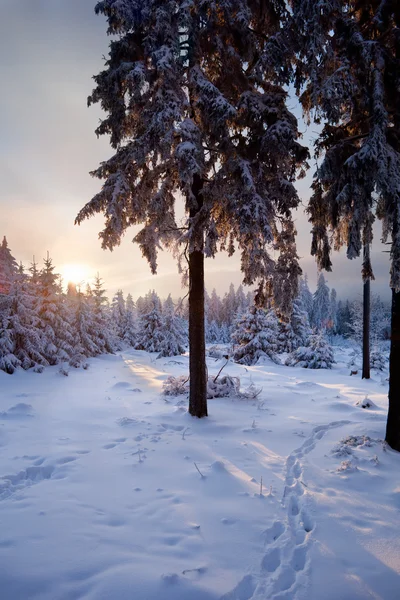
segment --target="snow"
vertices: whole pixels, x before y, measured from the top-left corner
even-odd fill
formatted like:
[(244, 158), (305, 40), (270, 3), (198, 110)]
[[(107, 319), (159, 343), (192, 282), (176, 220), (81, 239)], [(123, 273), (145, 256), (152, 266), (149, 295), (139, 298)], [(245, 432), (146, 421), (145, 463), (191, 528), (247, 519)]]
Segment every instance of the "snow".
[[(187, 414), (185, 397), (162, 396), (162, 384), (169, 375), (177, 377), (188, 373), (188, 355), (169, 359), (134, 350), (88, 360), (89, 370), (72, 370), (66, 378), (53, 366), (40, 375), (19, 369), (12, 377), (0, 371), (0, 594), (1, 600), (216, 600), (285, 599), (336, 600), (397, 599), (400, 586), (400, 457), (383, 443), (387, 406), (387, 380), (377, 371), (369, 382), (350, 375), (348, 349), (335, 348), (337, 364), (329, 371), (286, 367), (269, 362), (250, 368), (230, 363), (223, 372), (241, 378), (243, 388), (252, 383), (264, 389), (255, 402), (230, 398), (209, 400), (209, 418), (196, 421)], [(208, 358), (209, 374), (217, 374), (225, 360)]]

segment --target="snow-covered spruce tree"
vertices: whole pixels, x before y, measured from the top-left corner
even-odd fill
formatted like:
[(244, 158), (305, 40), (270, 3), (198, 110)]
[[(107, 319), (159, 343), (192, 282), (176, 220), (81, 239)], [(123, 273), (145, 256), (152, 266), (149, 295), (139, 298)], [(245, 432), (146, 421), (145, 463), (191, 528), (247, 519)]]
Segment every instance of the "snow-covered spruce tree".
[(253, 365), (261, 358), (266, 357), (279, 364), (279, 359), (277, 355), (279, 349), (277, 341), (278, 333), (278, 320), (274, 311), (252, 306), (248, 311), (238, 318), (234, 325), (233, 331), (231, 337), (232, 341), (235, 345), (234, 360), (240, 364)]
[(336, 333), (337, 325), (337, 293), (336, 291), (333, 287), (330, 294), (330, 308), (329, 317), (330, 325), (330, 329), (332, 333)]
[(39, 326), (44, 345), (43, 350), (44, 357), (51, 366), (63, 361), (68, 361), (72, 353), (73, 336), (67, 312), (67, 308), (63, 298), (58, 280), (58, 275), (54, 273), (54, 267), (51, 260), (48, 255), (44, 262), (44, 266), (40, 272), (34, 309), (40, 321)]
[(118, 348), (121, 349), (121, 345), (124, 337), (124, 325), (126, 318), (126, 312), (125, 299), (122, 290), (118, 290), (114, 296), (111, 303), (110, 311), (111, 325)]
[(299, 296), (303, 307), (306, 311), (308, 315), (310, 325), (312, 321), (313, 301), (313, 295), (309, 288), (308, 281), (308, 277), (306, 273), (304, 276), (300, 278), (299, 285)]
[(113, 353), (115, 348), (115, 342), (110, 322), (110, 317), (108, 309), (108, 301), (103, 281), (97, 272), (92, 290), (93, 298), (93, 318), (94, 326), (97, 332), (98, 338), (97, 343), (102, 353)]
[(71, 355), (69, 362), (70, 365), (77, 368), (86, 364), (87, 358), (97, 356), (103, 351), (101, 339), (99, 339), (99, 332), (95, 326), (93, 294), (92, 295), (90, 288), (86, 294), (79, 289), (76, 294), (70, 296), (69, 309), (70, 309), (73, 340)]
[(294, 335), (294, 349), (298, 348), (296, 347), (307, 345), (309, 338), (311, 334), (311, 329), (307, 310), (305, 309), (301, 294), (293, 301), (293, 309), (290, 322)]
[[(373, 235), (372, 225), (376, 215), (383, 222), (383, 239), (391, 239), (391, 259), (392, 321), (389, 397), (389, 407), (386, 440), (392, 448), (400, 451), (400, 313), (400, 107), (399, 97), (400, 79), (400, 15), (397, 2), (390, 0), (375, 0), (361, 2), (332, 0), (314, 3), (307, 0), (292, 0), (294, 24), (292, 29), (297, 35), (296, 53), (299, 59), (297, 78), (298, 90), (306, 88), (301, 97), (305, 110), (317, 109), (317, 115), (327, 120), (316, 148), (324, 155), (315, 177), (314, 192), (309, 208), (310, 220), (313, 225), (312, 253), (316, 256), (320, 267), (330, 270), (331, 232), (334, 247), (347, 246), (347, 256), (351, 259), (360, 255), (362, 248), (369, 248)], [(368, 252), (364, 252), (362, 274), (364, 282), (372, 278), (372, 269)]]
[(206, 339), (207, 343), (216, 344), (216, 343), (220, 343), (222, 342), (221, 337), (221, 329), (218, 324), (215, 320), (210, 321), (209, 323), (207, 319), (206, 326), (206, 333), (205, 331)]
[(332, 349), (328, 341), (325, 336), (323, 331), (311, 335), (306, 346), (301, 346), (294, 351), (286, 360), (285, 364), (289, 366), (299, 366), (304, 368), (317, 369), (330, 369), (334, 363), (334, 357)]
[(312, 325), (318, 330), (325, 329), (329, 326), (330, 304), (330, 293), (324, 276), (321, 272), (318, 277), (317, 288), (313, 296)]
[(170, 294), (163, 304), (163, 329), (164, 339), (162, 342), (159, 357), (165, 357), (181, 355), (186, 351), (187, 335), (185, 322), (182, 318), (175, 314), (175, 307)]
[[(4, 314), (5, 322), (0, 337), (4, 336), (3, 349), (6, 348), (6, 354), (3, 358), (1, 368), (5, 367), (6, 372), (12, 372), (12, 366), (21, 366), (24, 370), (34, 367), (42, 367), (49, 364), (44, 356), (44, 345), (39, 326), (40, 321), (34, 310), (34, 299), (28, 277), (25, 273), (22, 264), (16, 273), (7, 297), (8, 307)], [(11, 354), (16, 358), (11, 360)]]
[(131, 346), (134, 346), (136, 342), (137, 332), (137, 323), (135, 309), (135, 305), (131, 294), (128, 294), (126, 299), (125, 310), (125, 316), (123, 324), (123, 340)]
[(157, 294), (153, 291), (151, 294), (151, 303), (149, 300), (149, 294), (146, 296), (147, 300), (148, 312), (141, 316), (140, 320), (135, 348), (151, 352), (161, 352), (165, 339), (165, 334), (164, 321), (161, 310), (161, 303)]
[[(298, 143), (297, 121), (285, 105), (286, 93), (281, 85), (288, 83), (288, 72), (282, 65), (279, 51), (261, 64), (259, 59), (266, 44), (280, 29), (285, 14), (285, 2), (281, 0), (266, 4), (244, 0), (101, 0), (95, 8), (108, 19), (108, 34), (113, 35), (105, 70), (95, 77), (96, 85), (88, 103), (99, 103), (107, 114), (97, 129), (97, 135), (109, 134), (115, 154), (92, 174), (105, 181), (102, 190), (79, 213), (77, 223), (97, 213), (105, 213), (105, 229), (100, 235), (103, 247), (113, 249), (130, 225), (143, 225), (135, 238), (154, 273), (157, 268), (157, 249), (162, 245), (187, 249), (189, 282), (190, 414), (199, 417), (207, 416), (204, 317), (204, 256), (215, 256), (218, 249), (235, 252), (235, 240), (240, 250), (245, 283), (263, 285), (272, 278), (278, 307), (289, 315), (292, 299), (297, 293), (297, 279), (300, 272), (297, 257), (292, 254), (277, 268), (268, 247), (285, 256), (287, 238), (295, 235), (290, 213), (299, 203), (294, 184), (296, 171), (308, 154)], [(175, 201), (180, 190), (185, 199), (186, 220), (178, 225), (175, 214)], [(279, 281), (291, 283), (287, 288)]]
[(15, 259), (12, 255), (7, 243), (6, 237), (4, 236), (2, 243), (0, 246), (0, 294), (8, 294), (12, 284), (15, 276), (18, 270), (18, 265)]

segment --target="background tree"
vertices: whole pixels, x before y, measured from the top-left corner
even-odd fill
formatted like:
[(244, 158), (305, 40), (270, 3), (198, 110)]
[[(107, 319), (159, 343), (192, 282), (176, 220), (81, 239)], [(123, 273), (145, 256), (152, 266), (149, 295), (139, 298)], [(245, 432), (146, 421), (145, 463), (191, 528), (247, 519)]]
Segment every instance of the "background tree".
[[(115, 154), (95, 171), (94, 175), (104, 181), (102, 190), (78, 214), (77, 223), (97, 213), (105, 213), (106, 225), (100, 236), (104, 248), (113, 249), (131, 224), (143, 226), (135, 238), (154, 273), (157, 268), (157, 251), (161, 244), (170, 247), (184, 246), (187, 250), (189, 283), (190, 414), (200, 417), (207, 415), (204, 316), (204, 256), (214, 256), (219, 248), (234, 254), (236, 241), (241, 253), (241, 264), (246, 284), (258, 283), (260, 292), (267, 283), (273, 288), (277, 305), (282, 312), (290, 314), (292, 300), (297, 294), (297, 280), (300, 270), (293, 246), (295, 233), (290, 212), (300, 203), (293, 183), (297, 167), (303, 164), (308, 153), (298, 144), (297, 121), (285, 105), (286, 93), (281, 85), (288, 83), (288, 74), (282, 66), (279, 52), (263, 63), (259, 60), (267, 41), (278, 33), (286, 13), (284, 0), (260, 4), (244, 0), (226, 0), (216, 3), (211, 0), (171, 0), (163, 2), (104, 0), (97, 3), (96, 10), (108, 19), (108, 34), (113, 35), (105, 70), (95, 77), (96, 85), (88, 103), (100, 103), (107, 114), (96, 131), (98, 135), (108, 134)], [(175, 200), (178, 190), (184, 195), (186, 217), (183, 224), (176, 223)], [(268, 249), (273, 247), (280, 257), (276, 263)]]
[[(322, 161), (316, 172), (309, 212), (313, 228), (312, 252), (321, 268), (331, 270), (330, 254), (332, 243), (329, 233), (333, 233), (333, 245), (336, 249), (345, 244), (349, 259), (359, 256), (363, 247), (367, 248), (372, 241), (375, 215), (382, 220), (384, 241), (391, 237), (391, 256), (392, 322), (390, 363), (389, 403), (386, 440), (392, 448), (400, 451), (400, 313), (400, 106), (399, 98), (400, 80), (400, 14), (397, 1), (385, 0), (355, 1), (323, 0), (317, 3), (306, 0), (292, 0), (294, 51), (298, 58), (296, 84), (306, 113), (315, 108), (318, 116), (327, 119), (316, 147)], [(362, 266), (362, 277), (366, 282), (373, 277), (369, 254), (365, 251)]]
[(18, 265), (15, 259), (12, 255), (7, 242), (6, 236), (4, 236), (2, 243), (0, 247), (0, 294), (7, 294), (9, 291), (14, 280), (14, 278), (18, 270)]

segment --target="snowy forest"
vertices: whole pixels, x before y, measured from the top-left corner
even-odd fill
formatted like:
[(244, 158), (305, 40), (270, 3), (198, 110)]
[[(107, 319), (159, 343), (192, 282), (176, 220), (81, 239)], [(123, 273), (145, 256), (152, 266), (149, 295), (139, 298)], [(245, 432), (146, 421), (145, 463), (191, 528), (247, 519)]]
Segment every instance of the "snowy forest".
[[(27, 271), (15, 260), (4, 236), (0, 251), (0, 369), (11, 375), (19, 367), (41, 373), (45, 366), (60, 365), (60, 371), (67, 376), (69, 367), (88, 367), (87, 359), (105, 353), (113, 353), (127, 347), (158, 353), (158, 357), (171, 357), (186, 353), (188, 345), (188, 303), (186, 299), (160, 298), (154, 290), (137, 299), (119, 289), (112, 299), (108, 299), (101, 276), (97, 275), (92, 286), (88, 284), (83, 288), (66, 281), (66, 291), (49, 255), (40, 266), (34, 261)], [(232, 285), (222, 299), (215, 290), (205, 294), (205, 328), (206, 342), (211, 345), (226, 344), (235, 361), (249, 365), (256, 364), (263, 356), (279, 363), (281, 354), (286, 365), (314, 368), (331, 368), (334, 359), (330, 346), (346, 343), (354, 346), (356, 356), (361, 351), (363, 325), (362, 302), (337, 299), (336, 289), (330, 290), (324, 276), (320, 272), (315, 292), (311, 293), (306, 276), (300, 279), (299, 294), (294, 301), (290, 321), (281, 320), (273, 306), (257, 307), (254, 300), (255, 293)], [(384, 370), (386, 366), (387, 342), (390, 337), (390, 306), (382, 302), (378, 296), (373, 296), (371, 306), (372, 368)]]
[[(0, 167), (4, 184), (0, 253), (0, 599), (10, 600), (399, 600), (400, 580), (400, 0), (85, 0), (66, 2), (20, 0), (4, 4), (1, 23)], [(76, 261), (58, 266), (53, 256)]]

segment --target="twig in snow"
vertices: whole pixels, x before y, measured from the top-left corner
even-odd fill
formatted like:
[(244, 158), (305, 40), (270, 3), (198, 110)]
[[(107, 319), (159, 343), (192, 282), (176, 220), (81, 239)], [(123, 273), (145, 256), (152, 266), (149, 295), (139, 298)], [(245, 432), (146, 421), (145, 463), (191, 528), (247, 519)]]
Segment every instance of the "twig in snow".
[(214, 382), (216, 382), (219, 376), (222, 371), (226, 366), (229, 362), (229, 357), (224, 365), (223, 365), (218, 373), (214, 379)]
[(201, 478), (205, 478), (205, 477), (201, 472), (198, 467), (196, 463), (194, 461), (194, 464), (201, 477)]
[(182, 440), (185, 440), (185, 434), (188, 429), (190, 429), (190, 427), (186, 427), (188, 428), (185, 428), (182, 434)]

